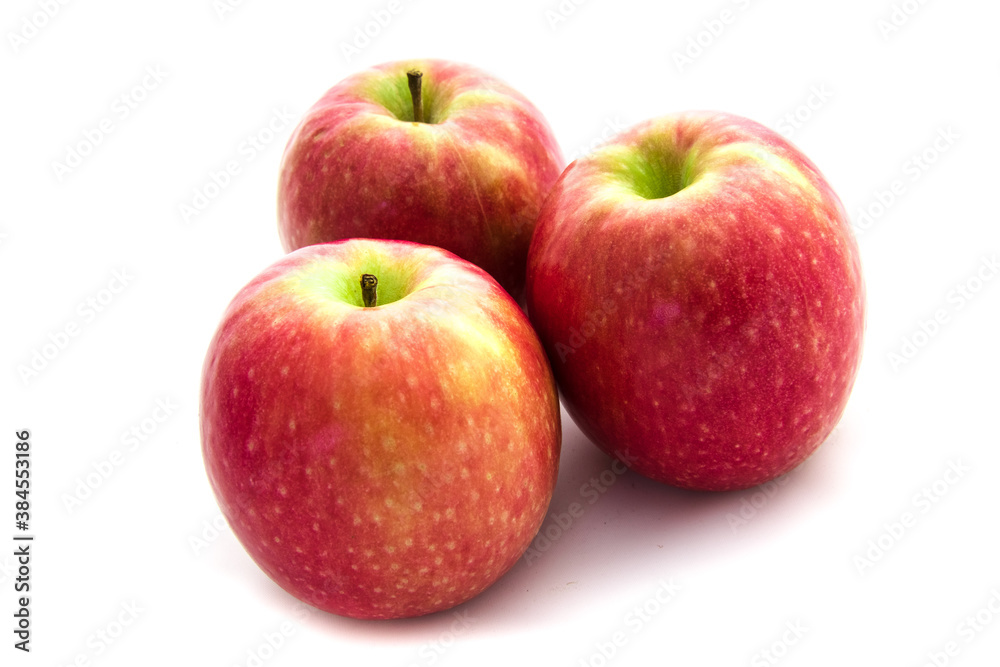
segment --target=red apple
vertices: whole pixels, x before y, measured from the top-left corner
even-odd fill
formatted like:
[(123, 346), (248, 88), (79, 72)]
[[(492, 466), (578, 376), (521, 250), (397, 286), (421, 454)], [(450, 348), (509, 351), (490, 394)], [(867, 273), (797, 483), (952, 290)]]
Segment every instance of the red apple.
[(829, 434), (844, 410), (860, 361), (866, 305), (858, 251), (841, 202), (813, 163), (781, 136), (756, 122), (725, 113), (691, 112), (663, 117), (637, 125), (565, 169), (542, 210), (528, 259), (527, 310), (550, 356), (566, 408), (583, 431), (603, 450), (651, 478), (689, 489), (724, 490), (755, 486), (789, 471), (806, 459)]
[[(206, 471), (224, 515), (248, 553), (271, 578), (291, 594), (320, 609), (355, 618), (397, 618), (426, 614), (455, 606), (487, 588), (520, 558), (542, 523), (556, 480), (561, 434), (557, 392), (545, 354), (525, 315), (507, 293), (481, 269), (443, 250), (403, 242), (352, 240), (301, 248), (269, 267), (239, 292), (226, 311), (205, 359), (201, 397), (201, 430)], [(372, 291), (361, 283), (376, 283), (375, 306), (364, 306)]]
[[(279, 233), (285, 249), (289, 251), (311, 244), (357, 237), (407, 240), (442, 247), (484, 268), (517, 300), (522, 299), (527, 252), (541, 204), (564, 165), (560, 149), (543, 115), (525, 97), (499, 80), (472, 66), (439, 60), (412, 60), (384, 64), (352, 75), (334, 86), (310, 109), (291, 136), (282, 160), (278, 194)], [(411, 90), (408, 73), (413, 70), (421, 73)], [(414, 120), (417, 112), (422, 113), (421, 123)]]

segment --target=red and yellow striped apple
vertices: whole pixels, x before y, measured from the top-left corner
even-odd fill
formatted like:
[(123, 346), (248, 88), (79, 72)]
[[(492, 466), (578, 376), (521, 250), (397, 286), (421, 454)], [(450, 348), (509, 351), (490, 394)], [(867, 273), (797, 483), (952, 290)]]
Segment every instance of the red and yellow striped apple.
[(780, 135), (755, 122), (726, 113), (688, 112), (651, 120), (631, 128), (565, 170), (542, 209), (528, 258), (527, 309), (550, 357), (568, 412), (594, 443), (647, 477), (690, 489), (723, 490), (751, 487), (786, 473), (807, 458), (830, 433), (843, 412), (859, 366), (865, 317), (865, 301), (858, 249), (841, 202), (814, 164)]
[(542, 522), (554, 488), (561, 438), (558, 396), (546, 356), (524, 313), (485, 271), (441, 249), (403, 242), (351, 240), (302, 248), (273, 264), (242, 289), (230, 304), (206, 353), (201, 393), (201, 434), (207, 475), (226, 519), (249, 554), (274, 581), (302, 601), (333, 613), (359, 618), (400, 618), (444, 610), (471, 598), (496, 581), (526, 550)]
[(563, 158), (555, 138), (540, 111), (520, 93), (489, 74), (468, 65), (439, 60), (412, 60), (388, 63), (354, 74), (334, 86), (309, 110), (289, 140), (281, 165), (278, 195), (279, 232), (284, 248), (289, 251), (311, 244), (356, 237), (406, 240), (441, 247), (487, 270), (517, 300), (522, 299), (527, 251), (541, 203), (563, 167)]

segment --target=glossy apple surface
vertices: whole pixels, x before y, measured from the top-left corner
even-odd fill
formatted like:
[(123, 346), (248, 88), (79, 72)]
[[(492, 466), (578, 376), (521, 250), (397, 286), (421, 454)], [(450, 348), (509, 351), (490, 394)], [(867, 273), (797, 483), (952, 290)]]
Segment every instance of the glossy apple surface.
[[(442, 250), (403, 242), (353, 240), (307, 247), (290, 254), (253, 279), (231, 302), (206, 354), (201, 393), (201, 435), (208, 478), (225, 517), (248, 553), (275, 582), (303, 601), (330, 612), (358, 618), (396, 618), (426, 614), (455, 606), (483, 591), (519, 559), (541, 524), (555, 484), (561, 437), (558, 398), (546, 356), (524, 313), (502, 288), (481, 269)], [(365, 273), (377, 277), (377, 305), (363, 307), (360, 279)]]
[[(522, 299), (526, 256), (541, 203), (564, 166), (560, 149), (542, 113), (520, 93), (491, 75), (468, 65), (440, 60), (413, 60), (388, 63), (351, 75), (330, 89), (306, 114), (290, 139), (282, 159), (278, 195), (279, 232), (284, 248), (290, 251), (306, 245), (355, 237), (399, 239), (442, 247), (487, 270), (517, 300)], [(407, 72), (415, 69), (421, 72), (423, 122), (415, 122)]]
[(684, 488), (712, 490), (744, 489), (772, 479), (799, 465), (821, 444), (842, 416), (860, 362), (865, 316), (865, 300), (858, 250), (841, 202), (814, 164), (780, 135), (755, 122), (723, 112), (689, 112), (651, 120), (633, 127), (565, 170), (542, 210), (528, 260), (527, 310), (548, 352), (568, 411), (594, 443), (646, 476)]

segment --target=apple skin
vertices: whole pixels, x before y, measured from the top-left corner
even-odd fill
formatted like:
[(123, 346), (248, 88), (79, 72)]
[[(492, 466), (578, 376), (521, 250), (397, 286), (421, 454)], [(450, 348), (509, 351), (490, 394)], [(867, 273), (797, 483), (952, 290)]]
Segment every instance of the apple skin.
[[(297, 598), (328, 612), (363, 619), (387, 619), (422, 615), (454, 607), (489, 587), (520, 558), (540, 527), (555, 485), (561, 436), (557, 389), (545, 354), (523, 311), (483, 270), (443, 250), (403, 242), (352, 240), (301, 248), (273, 264), (242, 289), (228, 307), (207, 352), (203, 370), (200, 422), (206, 472), (223, 514), (247, 552), (274, 581)], [(379, 306), (362, 307), (359, 279), (364, 272), (379, 277)]]
[(838, 422), (850, 394), (860, 361), (865, 320), (865, 297), (858, 250), (842, 204), (814, 164), (780, 135), (753, 121), (726, 113), (696, 110), (649, 120), (628, 130), (565, 169), (542, 210), (529, 254), (526, 309), (549, 354), (567, 412), (596, 445), (646, 477), (687, 489), (728, 490), (753, 487), (793, 470), (821, 444)]
[[(520, 93), (485, 72), (465, 64), (433, 59), (390, 62), (355, 74), (335, 85), (308, 111), (289, 139), (281, 164), (278, 194), (279, 235), (286, 252), (312, 244), (355, 237), (397, 239), (442, 247), (487, 270), (517, 301), (522, 301), (526, 258), (539, 209), (565, 163), (549, 125), (539, 110)], [(407, 84), (407, 71), (416, 68), (422, 72), (425, 122), (413, 122), (412, 101)]]

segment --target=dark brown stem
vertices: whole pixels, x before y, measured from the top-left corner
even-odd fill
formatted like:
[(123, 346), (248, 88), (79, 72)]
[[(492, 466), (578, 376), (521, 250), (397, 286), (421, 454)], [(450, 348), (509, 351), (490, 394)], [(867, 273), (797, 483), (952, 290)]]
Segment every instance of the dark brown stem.
[(424, 122), (423, 116), (422, 93), (422, 71), (413, 69), (407, 72), (409, 88), (412, 100), (414, 122)]
[(360, 281), (362, 292), (362, 299), (365, 307), (375, 307), (377, 304), (377, 279), (373, 274), (362, 274)]

